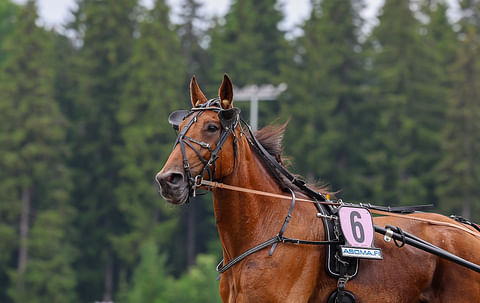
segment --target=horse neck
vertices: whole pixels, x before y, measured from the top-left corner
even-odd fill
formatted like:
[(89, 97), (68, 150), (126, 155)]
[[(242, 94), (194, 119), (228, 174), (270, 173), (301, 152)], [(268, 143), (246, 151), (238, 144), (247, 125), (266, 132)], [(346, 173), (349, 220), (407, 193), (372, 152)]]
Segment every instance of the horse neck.
[[(214, 190), (214, 209), (218, 230), (224, 251), (224, 255), (228, 260), (238, 255), (247, 249), (272, 237), (278, 232), (280, 227), (277, 221), (283, 221), (288, 209), (289, 201), (283, 201), (273, 198), (227, 190)], [(282, 193), (280, 187), (264, 166), (258, 157), (253, 151), (243, 137), (239, 142), (236, 165), (232, 174), (222, 179), (223, 183), (244, 188), (260, 190), (272, 193)]]

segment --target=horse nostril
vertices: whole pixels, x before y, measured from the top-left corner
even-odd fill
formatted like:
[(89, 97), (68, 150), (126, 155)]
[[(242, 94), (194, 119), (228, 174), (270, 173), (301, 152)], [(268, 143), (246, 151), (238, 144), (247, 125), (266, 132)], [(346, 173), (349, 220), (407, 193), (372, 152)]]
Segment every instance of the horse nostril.
[(183, 180), (183, 174), (181, 173), (176, 173), (174, 172), (172, 173), (158, 174), (157, 177), (157, 181), (158, 181), (160, 185), (165, 185), (167, 184), (171, 185), (175, 185), (179, 183)]
[(167, 178), (167, 182), (173, 184), (177, 184), (182, 181), (183, 181), (183, 174), (179, 173), (171, 173)]

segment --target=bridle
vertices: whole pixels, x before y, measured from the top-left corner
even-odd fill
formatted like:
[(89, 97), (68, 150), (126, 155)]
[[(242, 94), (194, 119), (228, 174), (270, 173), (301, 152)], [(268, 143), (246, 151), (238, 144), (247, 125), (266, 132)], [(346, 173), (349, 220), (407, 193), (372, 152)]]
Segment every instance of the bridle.
[[(219, 157), (220, 152), (231, 133), (233, 135), (234, 149), (234, 167), (236, 159), (237, 141), (235, 132), (240, 120), (239, 116), (240, 112), (239, 108), (222, 109), (220, 99), (216, 98), (210, 100), (195, 107), (190, 110), (182, 110), (173, 112), (168, 118), (169, 122), (173, 125), (174, 129), (179, 130), (179, 124), (186, 119), (190, 117), (187, 123), (182, 129), (178, 135), (174, 145), (174, 149), (179, 144), (183, 159), (183, 166), (188, 184), (189, 193), (189, 197), (196, 197), (196, 188), (200, 186), (203, 177), (208, 171), (209, 180), (213, 182), (216, 170), (216, 161)], [(186, 136), (189, 129), (196, 123), (198, 119), (205, 111), (213, 111), (218, 113), (219, 118), (221, 125), (221, 132), (213, 150), (209, 143), (208, 143)], [(186, 146), (192, 149), (204, 166), (198, 175), (193, 176), (191, 171), (186, 152)], [(210, 152), (210, 156), (208, 160), (204, 158), (194, 144), (206, 149)]]

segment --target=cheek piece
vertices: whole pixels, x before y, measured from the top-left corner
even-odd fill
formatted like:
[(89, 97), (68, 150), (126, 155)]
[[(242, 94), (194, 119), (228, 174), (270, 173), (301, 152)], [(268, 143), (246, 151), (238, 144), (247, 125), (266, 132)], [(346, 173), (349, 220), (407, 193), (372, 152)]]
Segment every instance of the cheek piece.
[[(231, 133), (234, 139), (234, 166), (235, 164), (236, 152), (237, 148), (236, 143), (235, 130), (239, 123), (240, 109), (237, 108), (223, 109), (221, 107), (220, 99), (215, 98), (189, 110), (179, 110), (174, 112), (169, 115), (168, 120), (175, 130), (179, 131), (179, 125), (185, 120), (189, 118), (188, 122), (178, 135), (174, 145), (174, 149), (179, 143), (183, 159), (183, 165), (189, 189), (189, 197), (196, 197), (196, 187), (200, 184), (205, 173), (208, 172), (209, 180), (213, 181), (216, 168), (216, 161), (219, 157), (218, 154)], [(217, 112), (221, 126), (221, 132), (214, 149), (208, 143), (186, 136), (188, 131), (197, 121), (200, 116), (207, 110)], [(195, 153), (203, 165), (202, 171), (193, 178), (186, 154), (186, 146), (189, 146)], [(207, 161), (200, 153), (199, 150), (195, 148), (194, 144), (206, 149), (210, 152), (210, 157)]]

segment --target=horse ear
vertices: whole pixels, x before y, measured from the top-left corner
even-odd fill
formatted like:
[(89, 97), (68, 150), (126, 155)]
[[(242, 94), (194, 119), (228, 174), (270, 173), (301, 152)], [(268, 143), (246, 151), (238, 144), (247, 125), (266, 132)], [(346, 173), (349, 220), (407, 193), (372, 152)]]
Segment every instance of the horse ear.
[(196, 80), (195, 76), (193, 76), (190, 83), (190, 91), (192, 106), (195, 107), (199, 105), (200, 104), (207, 102), (208, 100), (200, 89), (196, 81)]
[(232, 108), (233, 106), (233, 86), (231, 81), (227, 74), (224, 74), (224, 78), (222, 83), (219, 89), (219, 97), (221, 101), (222, 108), (225, 109)]

